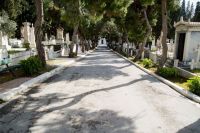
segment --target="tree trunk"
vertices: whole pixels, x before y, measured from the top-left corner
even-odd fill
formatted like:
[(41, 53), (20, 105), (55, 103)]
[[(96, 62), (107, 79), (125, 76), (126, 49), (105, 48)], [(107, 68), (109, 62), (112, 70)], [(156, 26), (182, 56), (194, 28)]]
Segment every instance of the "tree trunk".
[(152, 33), (152, 28), (149, 22), (148, 17), (146, 11), (146, 9), (143, 10), (145, 20), (146, 22), (147, 28), (147, 32), (142, 44), (140, 45), (139, 46), (139, 50), (135, 58), (134, 57), (134, 61), (136, 61), (140, 59), (142, 54), (144, 51), (144, 47), (146, 44), (147, 40)]
[[(78, 45), (77, 42), (78, 44), (76, 36), (77, 34), (79, 25), (78, 24), (74, 26), (74, 28), (72, 38), (72, 43), (70, 44), (70, 48), (69, 57), (73, 58), (73, 57), (77, 56), (77, 49)], [(76, 51), (74, 54), (73, 50), (75, 44), (76, 46)]]
[(46, 64), (45, 55), (44, 49), (42, 43), (42, 39), (43, 35), (42, 28), (44, 20), (43, 5), (43, 1), (41, 0), (35, 0), (36, 14), (35, 29), (36, 46), (38, 54), (39, 57), (42, 62), (43, 66), (47, 65)]
[(159, 68), (162, 68), (167, 60), (167, 53), (168, 49), (166, 39), (167, 41), (167, 34), (168, 30), (167, 23), (167, 0), (162, 0), (161, 4), (162, 6), (162, 30), (163, 34), (162, 41), (162, 55), (161, 59), (159, 63)]

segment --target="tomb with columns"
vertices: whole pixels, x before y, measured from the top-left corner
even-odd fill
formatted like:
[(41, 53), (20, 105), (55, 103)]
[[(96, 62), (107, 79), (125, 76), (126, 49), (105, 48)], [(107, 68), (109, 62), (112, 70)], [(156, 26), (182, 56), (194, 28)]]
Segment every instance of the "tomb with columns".
[(175, 38), (174, 55), (174, 59), (180, 61), (178, 62), (182, 62), (182, 64), (187, 66), (188, 65), (192, 66), (192, 68), (200, 68), (200, 30), (200, 22), (191, 22), (190, 20), (186, 21), (185, 22), (181, 16), (181, 20), (178, 22), (174, 24), (174, 26), (176, 29)]
[(42, 42), (44, 46), (46, 58), (46, 60), (51, 59), (53, 59), (59, 56), (67, 56), (69, 52), (68, 51), (68, 45), (70, 44), (69, 33), (66, 34), (65, 39), (64, 38), (64, 29), (61, 27), (57, 28), (57, 30), (56, 38), (53, 36), (49, 37), (51, 38), (49, 39), (47, 34), (45, 34), (45, 41)]

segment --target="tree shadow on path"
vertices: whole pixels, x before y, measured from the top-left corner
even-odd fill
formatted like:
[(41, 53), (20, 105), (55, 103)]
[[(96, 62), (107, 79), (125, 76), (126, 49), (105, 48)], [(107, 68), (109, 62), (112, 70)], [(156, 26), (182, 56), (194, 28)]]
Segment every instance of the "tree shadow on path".
[(197, 120), (197, 121), (179, 130), (177, 133), (200, 133), (200, 119)]

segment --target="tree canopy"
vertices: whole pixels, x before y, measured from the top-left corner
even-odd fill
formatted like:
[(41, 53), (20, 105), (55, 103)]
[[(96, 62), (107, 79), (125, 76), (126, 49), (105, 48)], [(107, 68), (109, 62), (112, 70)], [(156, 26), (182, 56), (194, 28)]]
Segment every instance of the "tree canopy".
[[(60, 27), (64, 28), (65, 32), (69, 32), (73, 42), (75, 43), (75, 35), (79, 35), (82, 40), (87, 39), (97, 39), (99, 35), (105, 36), (111, 40), (122, 40), (125, 42), (133, 42), (137, 45), (143, 47), (149, 39), (153, 38), (157, 39), (161, 33), (163, 21), (162, 16), (163, 8), (161, 0), (100, 0), (96, 1), (92, 0), (39, 0), (42, 4), (42, 9), (44, 13), (44, 21), (42, 22), (41, 29), (43, 33), (47, 33), (50, 35), (56, 35), (56, 28)], [(22, 26), (22, 22), (27, 21), (34, 23), (37, 19), (36, 9), (35, 4), (36, 0), (1, 0), (2, 5), (0, 7), (1, 18), (0, 24), (1, 24), (0, 28), (5, 30), (3, 31), (10, 35), (14, 35), (20, 39), (20, 26)], [(194, 14), (194, 7), (193, 3), (177, 0), (167, 0), (167, 15), (167, 24), (168, 30), (167, 34), (168, 38), (174, 38), (174, 32), (175, 30), (173, 26), (174, 22), (179, 20), (182, 15), (186, 21), (188, 19), (192, 19), (195, 21), (200, 21), (200, 2), (197, 2), (197, 6)], [(140, 55), (143, 50), (141, 49)]]

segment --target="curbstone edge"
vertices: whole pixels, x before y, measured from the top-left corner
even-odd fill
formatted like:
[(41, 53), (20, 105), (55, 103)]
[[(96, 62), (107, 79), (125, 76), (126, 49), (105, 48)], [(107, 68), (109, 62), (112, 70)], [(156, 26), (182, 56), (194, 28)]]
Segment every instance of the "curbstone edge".
[(147, 69), (146, 69), (131, 61), (127, 58), (123, 56), (115, 51), (111, 50), (112, 51), (116, 54), (132, 64), (143, 71), (157, 79), (162, 82), (169, 86), (176, 91), (186, 97), (195, 102), (200, 103), (200, 97), (188, 91), (181, 87), (166, 79), (154, 73), (153, 73)]

